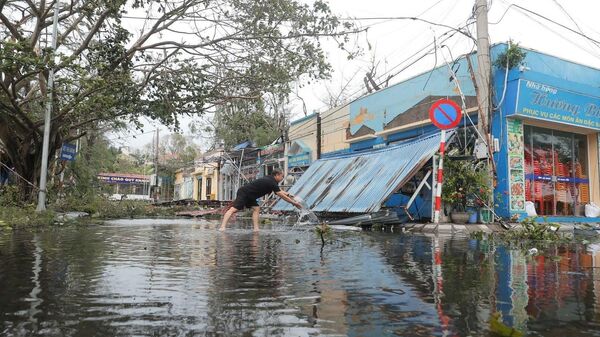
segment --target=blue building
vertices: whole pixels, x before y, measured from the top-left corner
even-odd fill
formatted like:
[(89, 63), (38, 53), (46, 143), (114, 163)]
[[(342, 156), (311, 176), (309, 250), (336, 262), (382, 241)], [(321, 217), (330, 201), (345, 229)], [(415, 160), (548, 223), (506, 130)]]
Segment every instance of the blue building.
[[(585, 204), (592, 202), (600, 204), (600, 177), (598, 169), (598, 132), (600, 128), (600, 70), (531, 50), (522, 48), (526, 53), (521, 65), (508, 70), (493, 66), (493, 106), (490, 137), (498, 146), (494, 155), (496, 174), (495, 204), (497, 213), (503, 217), (525, 216), (525, 201), (533, 202), (538, 215), (556, 217), (560, 221), (581, 221)], [(348, 109), (347, 118), (339, 121), (339, 125), (346, 125), (345, 140), (347, 148), (332, 154), (322, 151), (322, 159), (316, 160), (292, 188), (291, 193), (301, 196), (317, 211), (355, 213), (377, 212), (386, 207), (399, 206), (408, 201), (409, 194), (402, 194), (402, 188), (414, 179), (415, 174), (428, 165), (437, 150), (436, 142), (430, 140), (439, 138), (438, 129), (429, 121), (429, 107), (440, 98), (449, 98), (462, 105), (464, 112), (460, 127), (477, 125), (477, 100), (471, 74), (477, 71), (476, 53), (472, 53), (407, 80), (358, 99), (341, 109)], [(431, 184), (426, 184), (419, 196), (422, 206), (419, 212), (426, 215), (431, 212)], [(503, 43), (491, 46), (491, 54), (493, 63), (509, 46)], [(455, 137), (459, 141), (469, 142), (464, 132), (456, 131)], [(279, 204), (275, 207), (284, 210), (290, 206)], [(330, 191), (337, 191), (333, 198)], [(414, 155), (417, 150), (423, 155)], [(452, 78), (450, 68), (456, 77)]]

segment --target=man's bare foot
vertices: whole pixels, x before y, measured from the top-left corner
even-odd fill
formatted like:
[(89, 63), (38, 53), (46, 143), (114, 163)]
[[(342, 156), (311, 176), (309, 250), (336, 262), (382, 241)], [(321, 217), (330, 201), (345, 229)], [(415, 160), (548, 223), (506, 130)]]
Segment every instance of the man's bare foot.
[(219, 229), (219, 231), (223, 231), (227, 228), (223, 227), (219, 227), (218, 231)]

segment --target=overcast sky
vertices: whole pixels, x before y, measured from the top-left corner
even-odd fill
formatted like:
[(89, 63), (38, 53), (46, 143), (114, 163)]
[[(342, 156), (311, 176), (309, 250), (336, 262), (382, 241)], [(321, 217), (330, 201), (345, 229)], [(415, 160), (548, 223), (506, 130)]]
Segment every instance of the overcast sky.
[[(334, 70), (331, 80), (299, 88), (296, 93), (305, 101), (308, 113), (327, 110), (322, 100), (327, 96), (327, 89), (338, 93), (340, 86), (350, 81), (347, 91), (355, 98), (366, 92), (362, 79), (374, 60), (377, 65), (376, 77), (383, 79), (392, 74), (390, 84), (396, 83), (428, 70), (435, 66), (435, 53), (423, 57), (434, 40), (449, 47), (454, 58), (474, 49), (473, 41), (458, 33), (446, 41), (448, 28), (411, 20), (385, 19), (391, 17), (418, 17), (428, 21), (456, 28), (466, 25), (470, 20), (475, 0), (423, 0), (419, 1), (401, 0), (329, 0), (330, 5), (334, 13), (347, 18), (358, 18), (357, 24), (369, 30), (357, 37), (357, 43), (364, 51), (360, 57), (349, 61), (346, 54), (331, 43), (325, 45), (326, 51)], [(511, 39), (523, 46), (600, 69), (600, 45), (555, 24), (559, 23), (600, 42), (600, 28), (597, 24), (600, 11), (600, 1), (594, 0), (491, 0), (489, 14), (489, 33), (492, 43), (504, 42)], [(293, 102), (292, 120), (305, 116), (300, 99), (296, 98)], [(133, 142), (140, 146), (152, 140), (152, 134), (143, 134)], [(438, 49), (438, 66), (443, 58), (451, 59), (447, 48)], [(160, 126), (162, 135), (171, 132), (165, 127), (148, 123), (145, 132)], [(549, 19), (545, 19), (512, 5), (520, 6)], [(130, 143), (131, 137), (126, 137), (117, 143)], [(475, 24), (467, 26), (475, 36)], [(182, 126), (189, 122), (184, 120)]]

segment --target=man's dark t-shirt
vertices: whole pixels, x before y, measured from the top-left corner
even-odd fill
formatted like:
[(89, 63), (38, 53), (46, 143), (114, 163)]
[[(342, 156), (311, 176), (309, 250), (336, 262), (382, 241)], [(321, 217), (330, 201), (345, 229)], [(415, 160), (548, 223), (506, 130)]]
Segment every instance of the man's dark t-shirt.
[(239, 190), (239, 192), (243, 192), (246, 197), (250, 199), (257, 199), (266, 195), (272, 192), (279, 192), (280, 190), (277, 182), (274, 177), (269, 175), (255, 180), (243, 186)]
[(272, 192), (279, 192), (280, 190), (277, 182), (273, 176), (267, 176), (253, 181), (243, 186), (238, 190), (236, 198), (233, 203), (233, 207), (239, 210), (258, 206), (257, 199)]

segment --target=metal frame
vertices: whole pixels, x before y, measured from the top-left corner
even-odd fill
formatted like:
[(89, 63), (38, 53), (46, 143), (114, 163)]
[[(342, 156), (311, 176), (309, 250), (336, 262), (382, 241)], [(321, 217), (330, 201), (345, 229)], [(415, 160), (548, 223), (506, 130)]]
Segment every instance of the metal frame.
[(401, 206), (411, 221), (415, 220), (414, 219), (408, 210), (414, 201), (424, 185), (428, 185), (427, 186), (430, 190), (431, 188), (432, 187), (428, 184), (427, 180), (431, 174), (433, 170), (428, 170), (424, 177), (411, 197), (408, 202), (405, 206)]

